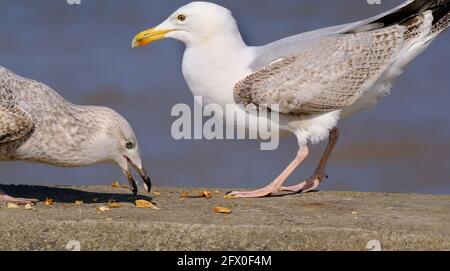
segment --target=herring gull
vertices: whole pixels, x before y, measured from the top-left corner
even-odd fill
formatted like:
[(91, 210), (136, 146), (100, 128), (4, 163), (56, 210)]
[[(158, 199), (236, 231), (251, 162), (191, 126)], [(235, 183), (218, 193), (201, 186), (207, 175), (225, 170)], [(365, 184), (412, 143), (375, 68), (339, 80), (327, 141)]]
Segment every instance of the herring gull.
[[(138, 189), (129, 167), (130, 164), (142, 177), (145, 189), (150, 193), (151, 187), (151, 181), (144, 169), (140, 158), (138, 142), (131, 126), (123, 117), (111, 109), (103, 107), (74, 105), (66, 100), (46, 85), (17, 75), (5, 68), (0, 67), (0, 161), (22, 161), (48, 164), (63, 167), (80, 167), (100, 163), (116, 163), (126, 175), (135, 198), (138, 196)], [(38, 202), (34, 199), (13, 198), (0, 189), (0, 203), (8, 203), (26, 204)]]
[[(357, 112), (374, 107), (381, 98), (389, 94), (394, 81), (404, 70), (406, 66), (428, 47), (433, 40), (450, 25), (450, 0), (410, 0), (387, 12), (362, 21), (320, 29), (279, 40), (264, 46), (247, 46), (243, 40), (235, 20), (229, 10), (216, 4), (204, 2), (193, 2), (179, 9), (158, 26), (141, 32), (133, 39), (132, 46), (139, 47), (164, 38), (174, 38), (186, 44), (182, 67), (185, 79), (194, 96), (202, 96), (206, 104), (231, 105), (254, 105), (275, 110), (280, 113), (280, 120), (276, 124), (281, 131), (295, 134), (298, 140), (299, 150), (293, 162), (268, 187), (250, 192), (232, 192), (233, 197), (242, 198), (264, 197), (281, 192), (306, 192), (316, 189), (326, 176), (326, 165), (339, 137), (337, 125), (340, 120)], [(305, 159), (309, 154), (308, 143), (316, 144), (328, 138), (329, 143), (316, 171), (310, 179), (291, 187), (283, 187), (287, 178)], [(237, 121), (236, 126), (246, 125), (241, 116)], [(258, 121), (272, 122), (258, 117)], [(225, 113), (224, 119), (228, 122), (229, 117)], [(252, 122), (253, 116), (248, 116)]]

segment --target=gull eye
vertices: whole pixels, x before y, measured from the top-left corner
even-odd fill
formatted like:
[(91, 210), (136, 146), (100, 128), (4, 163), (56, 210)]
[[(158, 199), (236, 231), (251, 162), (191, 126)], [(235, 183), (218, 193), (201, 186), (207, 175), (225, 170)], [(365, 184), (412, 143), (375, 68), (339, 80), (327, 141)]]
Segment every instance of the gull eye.
[(186, 19), (186, 15), (182, 14), (178, 15), (177, 19), (182, 22), (184, 22)]
[(133, 142), (127, 142), (125, 147), (129, 150), (134, 149), (135, 145)]

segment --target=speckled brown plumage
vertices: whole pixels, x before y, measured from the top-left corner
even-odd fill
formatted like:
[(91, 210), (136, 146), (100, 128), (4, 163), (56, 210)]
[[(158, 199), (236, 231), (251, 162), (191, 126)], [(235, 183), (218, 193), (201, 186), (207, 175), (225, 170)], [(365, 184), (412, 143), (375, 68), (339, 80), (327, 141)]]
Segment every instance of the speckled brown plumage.
[[(87, 166), (100, 163), (114, 163), (118, 165), (129, 181), (134, 197), (138, 199), (138, 187), (130, 171), (130, 166), (135, 169), (142, 178), (146, 191), (151, 192), (151, 182), (142, 164), (137, 140), (133, 130), (127, 121), (117, 113), (111, 109), (103, 107), (75, 105), (67, 101), (49, 87), (39, 82), (21, 77), (0, 66), (0, 161), (23, 161), (48, 164), (63, 167), (76, 167)], [(0, 189), (0, 203), (10, 202), (20, 204), (27, 204), (36, 202), (38, 200), (16, 198), (6, 195)]]
[(4, 143), (16, 140), (21, 138), (30, 132), (34, 126), (33, 121), (30, 114), (22, 109), (20, 107), (17, 103), (5, 100), (2, 98), (0, 98), (0, 143)]
[(45, 163), (60, 166), (83, 166), (104, 161), (98, 156), (98, 150), (95, 145), (100, 136), (105, 140), (112, 138), (126, 138), (131, 141), (136, 142), (135, 136), (126, 120), (109, 108), (90, 106), (80, 106), (70, 103), (49, 87), (36, 81), (21, 77), (4, 68), (0, 67), (0, 160), (18, 160)]
[(296, 55), (277, 60), (262, 68), (236, 84), (234, 91), (235, 101), (240, 104), (271, 105), (278, 105), (281, 113), (290, 114), (317, 114), (335, 111), (352, 105), (384, 75), (402, 53), (416, 43), (430, 40), (449, 26), (450, 16), (449, 14), (433, 22), (436, 18), (433, 11), (428, 10), (398, 24), (373, 30), (342, 34), (324, 38), (306, 48)]

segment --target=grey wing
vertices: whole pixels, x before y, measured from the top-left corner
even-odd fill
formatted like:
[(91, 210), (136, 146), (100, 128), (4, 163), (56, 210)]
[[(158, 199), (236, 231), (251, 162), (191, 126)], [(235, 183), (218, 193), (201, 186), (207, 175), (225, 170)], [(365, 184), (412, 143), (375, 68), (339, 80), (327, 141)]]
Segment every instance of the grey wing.
[(235, 86), (234, 95), (237, 103), (246, 105), (250, 104), (270, 106), (277, 104), (279, 112), (289, 114), (308, 114), (329, 112), (341, 109), (356, 102), (366, 90), (370, 88), (392, 63), (398, 54), (404, 47), (411, 33), (408, 29), (418, 29), (412, 22), (407, 28), (399, 25), (367, 32), (341, 35), (336, 37), (326, 37), (295, 56), (278, 60), (266, 66), (247, 77)]
[[(422, 51), (436, 35), (450, 26), (450, 0), (411, 0), (387, 12), (366, 20), (355, 23), (327, 28), (290, 37), (256, 49), (256, 57), (250, 68), (257, 71), (235, 85), (234, 94), (236, 102), (245, 105), (251, 104), (271, 106), (276, 104), (280, 113), (307, 114), (330, 112), (344, 108), (356, 102), (396, 61), (400, 62), (397, 68), (402, 69), (401, 62), (408, 63)], [(409, 50), (416, 43), (420, 44), (413, 50)]]
[(32, 116), (25, 110), (21, 108), (15, 96), (13, 91), (9, 88), (7, 80), (0, 80), (0, 144), (9, 142), (17, 140), (23, 137), (32, 131), (34, 127)]
[(390, 10), (370, 18), (360, 21), (320, 29), (296, 35), (279, 40), (261, 47), (256, 48), (256, 53), (257, 57), (250, 67), (256, 70), (280, 58), (294, 57), (305, 50), (319, 42), (324, 38), (336, 37), (343, 34), (356, 33), (361, 33), (400, 24), (414, 16), (419, 14), (427, 10), (435, 8), (436, 6), (448, 4), (450, 0), (409, 0)]

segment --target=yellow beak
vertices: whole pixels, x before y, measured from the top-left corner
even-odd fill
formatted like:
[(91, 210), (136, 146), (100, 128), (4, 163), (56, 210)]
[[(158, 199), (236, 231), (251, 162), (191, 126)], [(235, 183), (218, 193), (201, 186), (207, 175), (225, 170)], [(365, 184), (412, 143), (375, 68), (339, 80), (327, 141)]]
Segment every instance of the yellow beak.
[(134, 48), (148, 45), (149, 44), (158, 40), (165, 38), (166, 34), (175, 30), (155, 30), (155, 28), (151, 28), (142, 32), (135, 36), (132, 42), (132, 48)]

